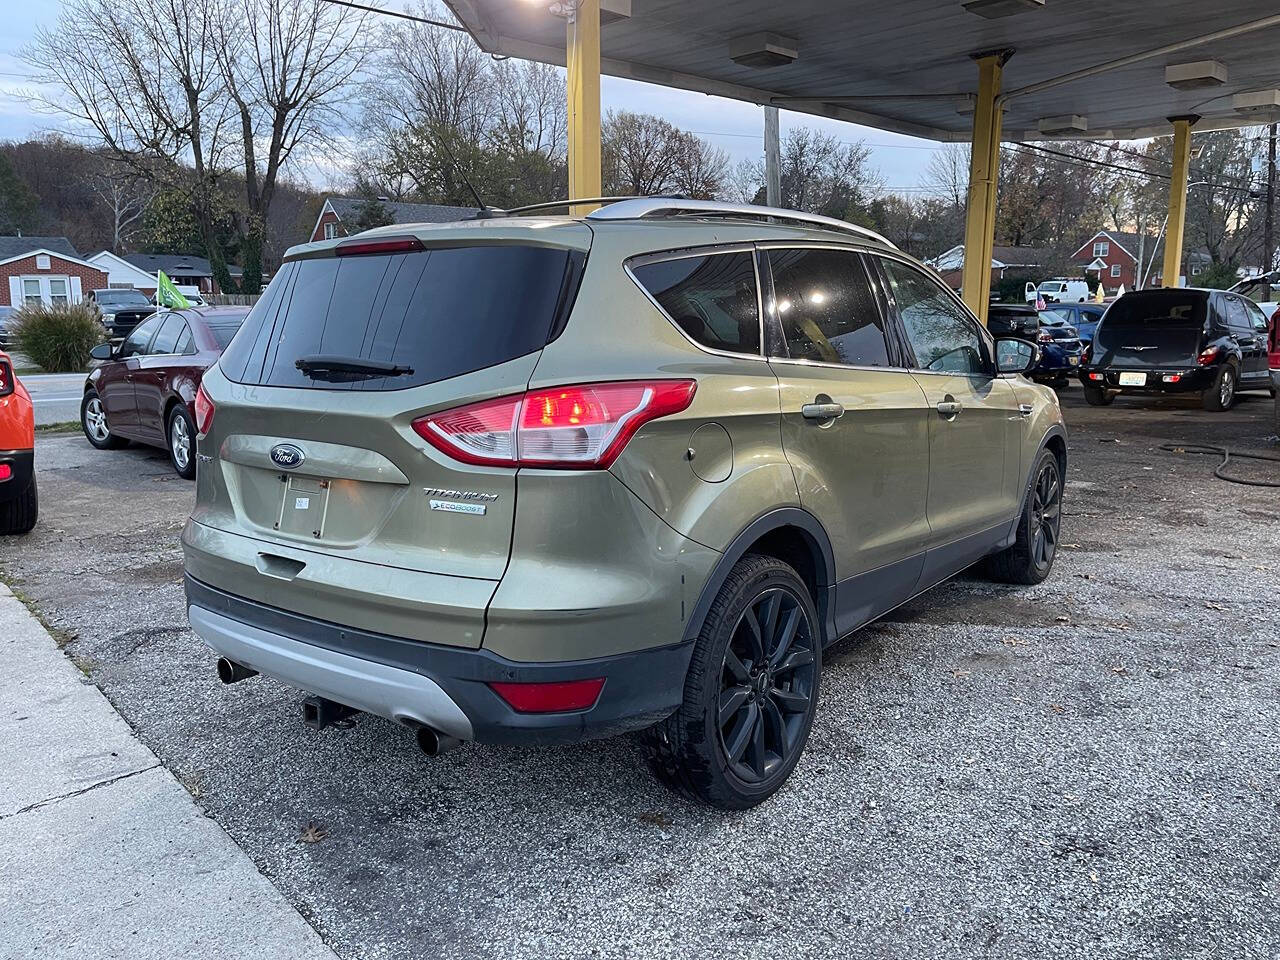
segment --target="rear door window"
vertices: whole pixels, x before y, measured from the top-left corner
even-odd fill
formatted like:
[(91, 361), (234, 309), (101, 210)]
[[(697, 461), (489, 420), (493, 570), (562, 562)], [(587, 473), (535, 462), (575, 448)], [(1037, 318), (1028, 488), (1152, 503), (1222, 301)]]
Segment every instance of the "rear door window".
[(755, 355), (760, 354), (760, 318), (754, 258), (750, 252), (729, 252), (640, 263), (631, 267), (632, 274), (675, 324), (696, 343), (711, 349)]
[[(230, 379), (263, 385), (322, 389), (395, 390), (436, 382), (514, 359), (544, 347), (559, 313), (568, 308), (567, 290), (572, 258), (583, 256), (563, 249), (518, 245), (494, 245), (432, 249), (399, 254), (332, 257), (294, 261), (287, 276), (277, 277), (223, 356), (222, 370)], [(406, 375), (339, 382), (308, 377), (296, 367), (300, 358), (317, 356), (386, 362), (412, 370)]]
[(169, 314), (164, 322), (147, 352), (152, 355), (167, 355), (179, 352), (176, 348), (179, 340), (186, 325), (182, 317), (177, 314)]
[(769, 249), (767, 253), (773, 280), (775, 307), (790, 358), (856, 366), (887, 367), (891, 365), (885, 333), (884, 319), (860, 254), (851, 251), (817, 248)]
[(158, 313), (144, 321), (132, 330), (123, 343), (115, 359), (123, 359), (145, 353), (149, 343), (168, 314), (162, 314)]

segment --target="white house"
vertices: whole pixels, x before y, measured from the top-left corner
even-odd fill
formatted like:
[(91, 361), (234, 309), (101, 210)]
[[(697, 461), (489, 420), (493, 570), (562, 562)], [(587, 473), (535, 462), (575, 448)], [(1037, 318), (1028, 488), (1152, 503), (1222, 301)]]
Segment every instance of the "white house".
[(104, 250), (87, 258), (87, 260), (106, 272), (108, 276), (107, 286), (111, 288), (135, 288), (150, 297), (155, 293), (157, 282), (155, 274), (149, 273), (110, 251)]

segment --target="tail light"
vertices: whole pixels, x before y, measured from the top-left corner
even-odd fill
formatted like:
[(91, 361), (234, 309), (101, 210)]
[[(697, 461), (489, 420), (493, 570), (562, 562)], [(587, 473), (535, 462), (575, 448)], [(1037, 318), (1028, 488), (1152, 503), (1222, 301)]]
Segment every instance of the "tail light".
[(201, 385), (195, 398), (194, 405), (197, 434), (203, 436), (209, 432), (214, 418), (215, 406), (202, 385)]
[(1203, 365), (1208, 365), (1214, 363), (1220, 352), (1220, 347), (1212, 346), (1205, 349), (1198, 355), (1197, 360), (1198, 364)]
[(638, 429), (652, 420), (683, 411), (691, 404), (696, 390), (695, 380), (660, 380), (571, 385), (530, 391), (518, 396), (505, 397), (431, 414), (413, 421), (412, 427), (421, 437), (452, 458), (468, 464), (576, 469), (602, 469), (609, 468)]
[(0, 463), (0, 482), (11, 480), (12, 474), (12, 468), (10, 464), (6, 463)]
[(1090, 343), (1084, 346), (1081, 357), (1081, 364), (1087, 364), (1090, 362), (1091, 356), (1092, 344)]
[(490, 682), (489, 686), (513, 709), (522, 713), (539, 713), (562, 712), (587, 709), (595, 705), (605, 682), (604, 677), (580, 680), (542, 683)]
[(12, 366), (8, 361), (0, 360), (0, 397), (8, 396), (14, 392), (15, 386), (15, 381)]

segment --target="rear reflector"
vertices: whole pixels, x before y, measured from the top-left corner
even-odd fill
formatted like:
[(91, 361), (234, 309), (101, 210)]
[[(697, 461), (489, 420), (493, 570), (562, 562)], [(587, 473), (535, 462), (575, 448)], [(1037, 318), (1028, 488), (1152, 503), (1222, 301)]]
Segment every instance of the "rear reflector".
[(520, 713), (545, 713), (581, 710), (592, 707), (597, 701), (605, 682), (605, 677), (573, 681), (541, 683), (492, 682), (488, 684), (509, 706)]
[(335, 255), (340, 256), (402, 253), (422, 251), (424, 247), (421, 241), (413, 237), (390, 237), (373, 240), (359, 240), (341, 243), (335, 249)]
[(12, 469), (9, 463), (0, 463), (0, 481), (8, 481), (12, 476)]
[(206, 435), (211, 427), (215, 412), (215, 406), (207, 394), (202, 384), (195, 397), (194, 409), (197, 433), (201, 436)]
[(660, 380), (571, 385), (530, 391), (523, 395), (499, 398), (424, 416), (412, 422), (413, 430), (451, 458), (470, 464), (571, 469), (602, 469), (610, 467), (635, 432), (649, 421), (688, 409), (696, 391), (695, 380)]

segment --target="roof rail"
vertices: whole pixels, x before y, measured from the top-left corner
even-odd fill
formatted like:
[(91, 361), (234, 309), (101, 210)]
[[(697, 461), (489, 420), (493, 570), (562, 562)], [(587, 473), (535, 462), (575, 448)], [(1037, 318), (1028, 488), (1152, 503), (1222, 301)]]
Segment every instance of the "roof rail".
[(746, 204), (674, 198), (650, 197), (617, 201), (587, 214), (589, 220), (607, 220), (638, 219), (684, 215), (776, 221), (815, 227), (852, 234), (881, 243), (895, 249), (896, 245), (880, 234), (870, 229), (825, 216), (787, 209)]

